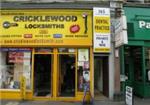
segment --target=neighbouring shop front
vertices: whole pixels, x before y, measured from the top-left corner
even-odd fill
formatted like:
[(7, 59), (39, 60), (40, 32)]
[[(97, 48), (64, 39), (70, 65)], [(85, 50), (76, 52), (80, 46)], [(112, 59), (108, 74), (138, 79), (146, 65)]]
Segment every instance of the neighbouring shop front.
[(142, 7), (137, 7), (125, 6), (124, 8), (125, 14), (127, 18), (128, 32), (128, 45), (123, 46), (120, 50), (121, 54), (121, 73), (125, 75), (126, 79), (126, 80), (125, 84), (133, 87), (134, 91), (134, 94), (141, 97), (150, 97), (150, 12), (149, 14), (150, 8)]
[[(68, 100), (72, 101), (77, 100), (81, 100), (83, 96), (83, 83), (85, 83), (84, 77), (84, 72), (88, 73), (88, 77), (90, 80), (91, 93), (93, 89), (93, 82), (92, 55), (93, 57), (92, 48), (92, 10), (51, 10), (45, 9), (44, 11), (40, 9), (31, 9), (29, 10), (1, 10), (2, 17), (0, 21), (1, 23), (1, 33), (0, 37), (1, 45), (0, 51), (1, 63), (1, 73), (0, 90), (2, 99), (23, 99), (21, 98), (32, 100), (30, 99), (47, 100)], [(24, 91), (26, 95), (22, 96), (21, 78), (25, 76), (25, 83), (26, 87)]]

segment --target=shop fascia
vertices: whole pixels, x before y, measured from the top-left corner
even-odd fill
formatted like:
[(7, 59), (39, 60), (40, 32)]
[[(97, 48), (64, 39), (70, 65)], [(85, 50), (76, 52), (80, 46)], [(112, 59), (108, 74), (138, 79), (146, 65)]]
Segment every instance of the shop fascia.
[(150, 29), (150, 20), (149, 22), (141, 20), (139, 22), (139, 28), (141, 28)]

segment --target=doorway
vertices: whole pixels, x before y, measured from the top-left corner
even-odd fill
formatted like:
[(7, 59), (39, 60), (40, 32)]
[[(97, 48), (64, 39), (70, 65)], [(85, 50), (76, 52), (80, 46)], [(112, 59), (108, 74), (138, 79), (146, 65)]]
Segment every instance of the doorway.
[(109, 68), (108, 61), (108, 57), (106, 56), (95, 56), (94, 59), (94, 95), (97, 100), (106, 99), (104, 98), (108, 97), (109, 93), (109, 87), (108, 83), (109, 85), (108, 79), (109, 81), (108, 76), (108, 66)]
[(50, 54), (34, 54), (34, 96), (39, 97), (50, 97), (51, 95), (51, 78), (52, 66), (51, 68), (52, 55)]
[(74, 97), (75, 95), (75, 68), (76, 70), (75, 65), (75, 56), (76, 58), (75, 54), (59, 54), (59, 60), (57, 61), (59, 61), (58, 65), (59, 63), (58, 78), (59, 78), (58, 81), (58, 96), (63, 97)]

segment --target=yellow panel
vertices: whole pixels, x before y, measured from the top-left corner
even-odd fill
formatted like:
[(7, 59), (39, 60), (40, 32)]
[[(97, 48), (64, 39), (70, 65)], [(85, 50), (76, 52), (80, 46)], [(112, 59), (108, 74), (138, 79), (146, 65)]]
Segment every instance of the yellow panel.
[(93, 50), (91, 46), (90, 51), (90, 74), (91, 72), (90, 77), (90, 82), (91, 80), (90, 86), (90, 90), (93, 97), (94, 97), (94, 70), (93, 57)]
[(108, 52), (109, 53), (110, 52), (110, 48), (100, 47), (102, 48), (97, 48), (93, 49), (96, 51), (94, 52), (99, 52), (104, 53), (102, 52), (106, 53)]
[[(83, 94), (79, 94), (77, 93), (76, 97), (52, 97), (48, 98), (44, 97), (32, 97), (32, 93), (33, 92), (30, 91), (26, 92), (26, 98), (24, 99), (29, 100), (37, 100), (41, 101), (39, 100), (44, 101), (49, 101), (47, 100), (56, 101), (82, 101), (83, 97)], [(0, 99), (9, 99), (18, 100), (22, 100), (21, 94), (19, 90), (18, 91), (10, 90), (9, 91), (7, 90), (3, 91), (5, 90), (1, 91), (0, 89), (0, 94), (1, 92), (0, 97), (1, 95)], [(89, 100), (90, 96), (89, 97), (89, 93), (87, 93), (86, 100)]]
[(53, 83), (52, 81), (53, 85), (52, 84), (53, 88), (53, 97), (57, 97), (58, 87), (57, 88), (58, 80), (57, 82), (58, 78), (57, 76), (58, 72), (58, 68), (57, 64), (58, 60), (57, 62), (58, 57), (57, 54), (57, 49), (55, 47), (54, 52), (55, 54), (54, 55), (53, 68)]
[(1, 10), (0, 27), (1, 31), (0, 36), (0, 44), (3, 46), (18, 46), (16, 45), (25, 46), (39, 46), (37, 45), (43, 46), (47, 45), (51, 46), (60, 45), (58, 46), (69, 45), (80, 45), (78, 46), (85, 45), (92, 45), (92, 11), (88, 10), (39, 10), (35, 9), (37, 10)]
[(32, 100), (32, 92), (26, 92), (26, 96), (25, 99), (30, 100)]
[(94, 24), (95, 24), (94, 28), (96, 33), (110, 33), (110, 17), (107, 16), (103, 17), (95, 16), (94, 19)]
[(1, 96), (0, 98), (3, 99), (21, 99), (21, 95), (19, 90), (2, 90), (1, 92), (0, 90)]
[[(22, 98), (20, 90), (0, 90), (0, 97), (1, 95), (0, 99), (10, 99), (17, 100), (21, 100)], [(32, 99), (31, 90), (30, 92), (26, 92), (26, 98), (25, 99), (31, 100)]]
[[(81, 94), (78, 94), (75, 100), (78, 101), (82, 101), (83, 100), (83, 96), (85, 95)], [(85, 98), (85, 100), (90, 100), (90, 96), (88, 92)]]

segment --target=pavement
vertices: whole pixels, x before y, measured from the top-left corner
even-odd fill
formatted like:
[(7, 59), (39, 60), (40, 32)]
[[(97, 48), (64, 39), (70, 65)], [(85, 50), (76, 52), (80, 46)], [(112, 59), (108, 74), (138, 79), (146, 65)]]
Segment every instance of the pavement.
[[(1, 100), (1, 104), (0, 105), (82, 105), (82, 103), (80, 102), (69, 102), (55, 101), (20, 101), (6, 100)], [(96, 100), (94, 103), (94, 105), (125, 105), (125, 102), (123, 101), (119, 101), (117, 102), (109, 100), (99, 100), (101, 101)], [(134, 101), (134, 105), (150, 105), (150, 98), (146, 99), (143, 99), (135, 97)], [(86, 104), (89, 105), (91, 104)]]

